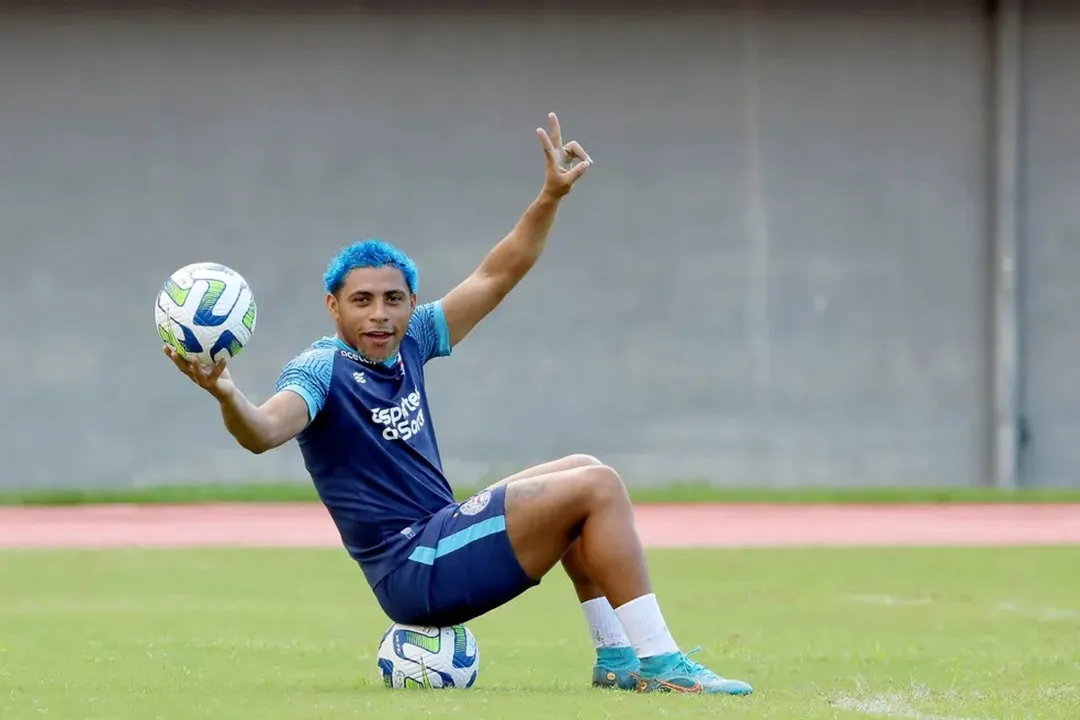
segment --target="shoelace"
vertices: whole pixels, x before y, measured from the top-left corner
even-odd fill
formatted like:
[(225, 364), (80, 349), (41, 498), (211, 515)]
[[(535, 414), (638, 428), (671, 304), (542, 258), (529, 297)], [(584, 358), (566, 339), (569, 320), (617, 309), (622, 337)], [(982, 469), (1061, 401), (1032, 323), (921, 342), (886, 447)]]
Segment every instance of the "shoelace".
[(692, 649), (684, 653), (677, 666), (681, 670), (685, 670), (687, 675), (699, 675), (718, 680), (722, 679), (719, 675), (693, 660), (691, 660), (689, 656), (703, 650), (700, 646)]

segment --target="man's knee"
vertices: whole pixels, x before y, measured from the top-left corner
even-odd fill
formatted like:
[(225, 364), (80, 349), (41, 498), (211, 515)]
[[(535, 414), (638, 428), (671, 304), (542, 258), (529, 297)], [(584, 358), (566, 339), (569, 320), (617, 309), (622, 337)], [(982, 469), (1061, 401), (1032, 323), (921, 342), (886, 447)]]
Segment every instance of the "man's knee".
[(578, 466), (567, 479), (574, 483), (574, 492), (568, 493), (567, 502), (573, 506), (588, 510), (604, 507), (616, 503), (628, 501), (628, 493), (621, 477), (616, 470), (591, 457), (594, 462)]
[[(597, 462), (594, 464), (582, 465), (569, 471), (557, 480), (553, 489), (558, 495), (560, 504), (564, 506), (566, 512), (571, 514), (576, 513), (586, 516), (591, 512), (603, 509), (615, 504), (628, 503), (629, 497), (621, 476), (610, 466)], [(538, 485), (520, 488), (526, 495), (530, 491), (541, 492), (542, 488)]]
[(500, 480), (488, 486), (489, 490), (525, 480), (582, 468), (602, 465), (601, 461), (593, 456), (579, 453), (569, 455), (528, 468), (506, 478)]
[(612, 468), (589, 456), (568, 456), (573, 457), (589, 458), (595, 462), (581, 464), (554, 473), (533, 478), (526, 478), (507, 486), (507, 498), (509, 502), (538, 498), (542, 495), (548, 500), (552, 491), (561, 503), (574, 508), (584, 509), (594, 504), (620, 500), (627, 498), (627, 492), (620, 475)]
[(627, 490), (621, 476), (610, 466), (600, 464), (586, 468), (588, 475), (588, 488), (590, 500), (600, 506), (604, 506), (614, 503), (628, 502), (629, 498)]
[(594, 456), (580, 453), (575, 453), (564, 458), (561, 462), (565, 463), (568, 467), (580, 467), (601, 466), (605, 465), (599, 459)]

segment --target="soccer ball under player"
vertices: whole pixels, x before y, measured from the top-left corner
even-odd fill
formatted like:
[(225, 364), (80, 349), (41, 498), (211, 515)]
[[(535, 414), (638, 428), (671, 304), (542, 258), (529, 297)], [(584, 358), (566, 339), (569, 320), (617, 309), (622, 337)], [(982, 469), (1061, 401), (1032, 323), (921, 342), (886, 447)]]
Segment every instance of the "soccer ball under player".
[(396, 623), (441, 626), (467, 622), (521, 595), (560, 562), (574, 584), (597, 649), (593, 685), (631, 690), (743, 695), (753, 692), (747, 683), (725, 679), (687, 657), (670, 634), (654, 594), (626, 490), (617, 472), (590, 456), (574, 455), (524, 470), (457, 504), (444, 474), (424, 385), (424, 363), (447, 355), (512, 290), (539, 258), (560, 203), (593, 163), (577, 142), (563, 143), (558, 118), (550, 114), (550, 133), (536, 129), (547, 160), (543, 189), (511, 231), (467, 278), (437, 302), (417, 305), (417, 269), (412, 260), (394, 246), (373, 239), (346, 247), (331, 261), (324, 277), (327, 307), (337, 333), (316, 341), (284, 366), (271, 399), (256, 407), (237, 389), (222, 361), (211, 369), (182, 359), (166, 346), (165, 351), (177, 367), (218, 400), (226, 428), (249, 452), (263, 453), (296, 438), (314, 484), (352, 558), (359, 564), (385, 613)]

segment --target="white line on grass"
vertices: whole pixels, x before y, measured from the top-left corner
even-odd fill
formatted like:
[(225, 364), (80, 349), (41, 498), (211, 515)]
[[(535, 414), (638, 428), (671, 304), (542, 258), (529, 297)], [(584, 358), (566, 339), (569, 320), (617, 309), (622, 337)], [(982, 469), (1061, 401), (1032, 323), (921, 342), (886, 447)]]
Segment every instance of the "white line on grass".
[(850, 597), (853, 601), (866, 604), (885, 605), (930, 605), (935, 602), (929, 598), (906, 598), (890, 595), (858, 594)]
[[(1054, 622), (1073, 621), (1080, 620), (1080, 611), (1073, 609), (1024, 605), (1013, 602), (999, 602), (993, 608), (1000, 612), (1022, 614), (1041, 621)], [(857, 594), (846, 597), (850, 601), (864, 604), (886, 606), (905, 606), (932, 605), (936, 602), (931, 598), (908, 598), (884, 594)]]
[(1068, 621), (1080, 619), (1080, 613), (1072, 609), (1019, 605), (1012, 602), (1001, 602), (996, 607), (998, 611), (1012, 613), (1017, 613), (1030, 616), (1043, 621)]
[(858, 698), (847, 696), (841, 696), (832, 701), (832, 705), (838, 709), (851, 711), (873, 716), (911, 720), (984, 720), (977, 718), (924, 713), (912, 707), (909, 700), (899, 693), (875, 695), (864, 698)]

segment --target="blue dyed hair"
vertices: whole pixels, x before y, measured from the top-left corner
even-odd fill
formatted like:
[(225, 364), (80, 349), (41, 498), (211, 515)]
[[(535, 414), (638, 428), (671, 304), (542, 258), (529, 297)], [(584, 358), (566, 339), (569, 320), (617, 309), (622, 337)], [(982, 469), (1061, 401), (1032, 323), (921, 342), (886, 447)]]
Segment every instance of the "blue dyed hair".
[(366, 239), (342, 248), (331, 260), (324, 275), (324, 286), (328, 293), (335, 294), (343, 285), (348, 274), (353, 270), (359, 268), (395, 267), (402, 272), (411, 293), (416, 295), (418, 287), (418, 270), (414, 261), (406, 254), (395, 246), (377, 239)]

